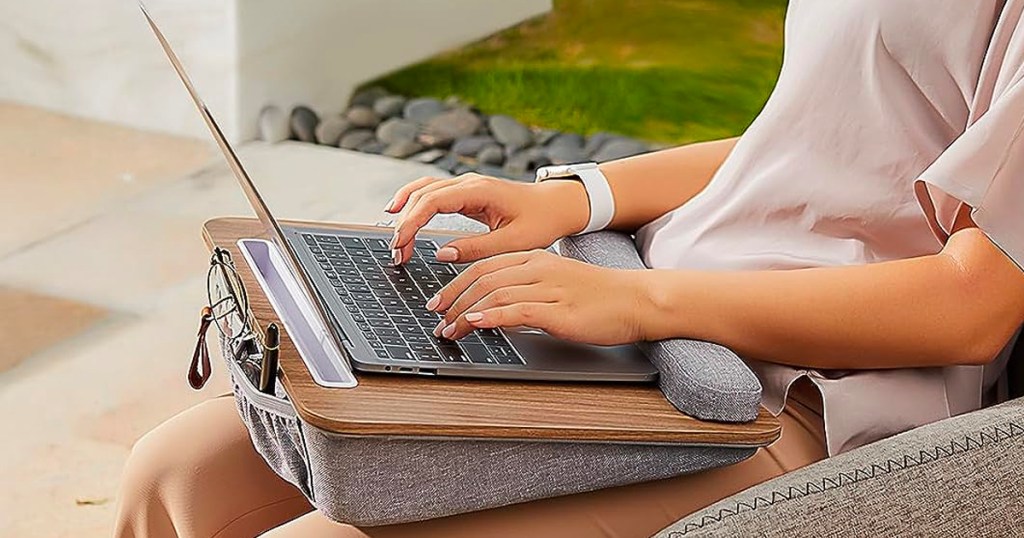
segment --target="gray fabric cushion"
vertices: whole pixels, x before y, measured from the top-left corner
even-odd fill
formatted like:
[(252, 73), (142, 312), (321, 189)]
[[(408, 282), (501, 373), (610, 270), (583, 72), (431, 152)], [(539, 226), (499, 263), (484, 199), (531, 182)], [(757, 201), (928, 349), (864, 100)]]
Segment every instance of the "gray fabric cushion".
[(374, 526), (430, 519), (539, 499), (667, 478), (736, 463), (753, 455), (756, 448), (589, 443), (542, 442), (373, 436), (363, 437), (341, 435), (318, 428), (300, 419), (282, 389), (273, 397), (258, 392), (250, 379), (230, 359), (232, 353), (222, 353), (232, 378), (237, 407), (256, 450), (279, 476), (296, 486), (319, 510), (332, 520), (366, 526)]
[(530, 442), (473, 440), (426, 440), (377, 437), (344, 437), (303, 424), (309, 468), (311, 498), (318, 509), (331, 519), (362, 526), (373, 526), (430, 519), (540, 499), (671, 477), (733, 464), (750, 457), (757, 450), (752, 448), (694, 447), (619, 444)]
[(1024, 494), (1021, 470), (1024, 466), (1024, 398), (993, 407), (937, 422), (837, 456), (754, 487), (685, 518), (660, 532), (656, 538), (757, 536), (786, 537), (1024, 536), (1024, 511), (1020, 500)]
[[(761, 386), (757, 378), (737, 355), (727, 348), (713, 343), (682, 339), (673, 339), (640, 345), (659, 371), (659, 385), (668, 400), (682, 412), (701, 419), (734, 422), (749, 421), (756, 418), (761, 400)], [(641, 269), (646, 267), (637, 252), (633, 239), (627, 234), (605, 231), (566, 238), (559, 243), (559, 250), (562, 255), (597, 265), (619, 269)]]

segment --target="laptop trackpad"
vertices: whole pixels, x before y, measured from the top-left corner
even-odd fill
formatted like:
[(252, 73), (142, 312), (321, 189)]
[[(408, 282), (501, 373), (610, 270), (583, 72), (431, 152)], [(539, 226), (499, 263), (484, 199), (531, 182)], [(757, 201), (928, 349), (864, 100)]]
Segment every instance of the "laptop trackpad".
[(504, 330), (510, 341), (525, 359), (531, 368), (563, 372), (573, 372), (581, 374), (580, 380), (600, 380), (603, 374), (641, 374), (649, 380), (656, 378), (657, 370), (640, 350), (634, 345), (605, 346), (585, 345), (555, 338), (542, 331), (529, 328), (510, 328)]

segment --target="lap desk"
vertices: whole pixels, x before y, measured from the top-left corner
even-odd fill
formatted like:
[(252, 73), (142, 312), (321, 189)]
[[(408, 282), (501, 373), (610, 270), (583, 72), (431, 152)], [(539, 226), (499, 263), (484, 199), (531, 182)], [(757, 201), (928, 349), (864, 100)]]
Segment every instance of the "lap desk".
[[(765, 446), (780, 436), (780, 423), (762, 407), (756, 419), (745, 423), (704, 422), (679, 412), (665, 398), (655, 385), (545, 382), (518, 382), (355, 373), (359, 386), (347, 389), (329, 388), (316, 384), (285, 331), (282, 335), (280, 359), (284, 388), (300, 417), (314, 426), (343, 435), (639, 443), (643, 444)], [(249, 294), (251, 309), (262, 327), (277, 317), (237, 247), (237, 240), (264, 237), (257, 219), (226, 217), (209, 220), (204, 226), (204, 238), (209, 248), (220, 247), (230, 251)], [(358, 225), (327, 224), (318, 222), (316, 228), (365, 229)]]

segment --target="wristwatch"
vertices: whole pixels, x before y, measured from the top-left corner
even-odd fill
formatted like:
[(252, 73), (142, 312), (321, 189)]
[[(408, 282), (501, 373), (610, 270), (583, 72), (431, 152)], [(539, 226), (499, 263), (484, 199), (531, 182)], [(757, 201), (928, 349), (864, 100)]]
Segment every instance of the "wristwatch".
[(552, 179), (577, 179), (583, 184), (589, 200), (590, 216), (586, 228), (574, 235), (579, 235), (605, 229), (611, 222), (615, 213), (615, 205), (613, 195), (606, 177), (600, 170), (596, 162), (548, 166), (539, 168), (536, 173), (536, 182)]

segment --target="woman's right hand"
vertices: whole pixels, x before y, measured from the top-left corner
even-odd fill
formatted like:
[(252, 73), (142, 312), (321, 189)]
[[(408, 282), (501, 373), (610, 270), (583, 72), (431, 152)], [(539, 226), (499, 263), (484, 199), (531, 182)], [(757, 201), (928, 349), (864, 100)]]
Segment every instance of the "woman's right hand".
[(522, 183), (469, 173), (450, 179), (427, 177), (411, 182), (398, 191), (385, 209), (389, 213), (402, 213), (397, 221), (391, 245), (395, 264), (406, 263), (412, 256), (416, 233), (436, 215), (458, 213), (483, 223), (490, 229), (489, 233), (453, 240), (437, 251), (437, 260), (452, 263), (467, 263), (498, 254), (546, 247), (563, 237), (584, 230), (589, 218), (589, 202), (584, 188), (580, 182), (572, 180), (552, 180), (539, 183)]

